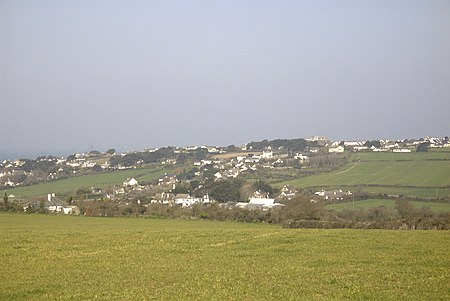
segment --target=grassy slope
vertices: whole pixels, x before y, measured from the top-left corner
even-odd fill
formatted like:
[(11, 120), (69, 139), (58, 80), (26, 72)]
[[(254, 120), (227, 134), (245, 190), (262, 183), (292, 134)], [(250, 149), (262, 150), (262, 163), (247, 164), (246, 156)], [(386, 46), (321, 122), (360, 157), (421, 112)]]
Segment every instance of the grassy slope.
[(450, 160), (450, 151), (446, 152), (440, 151), (442, 152), (429, 151), (431, 152), (421, 152), (403, 153), (383, 152), (379, 153), (375, 152), (369, 152), (353, 153), (351, 157), (351, 161), (361, 160), (368, 161), (413, 161), (436, 160)]
[(89, 218), (79, 217), (15, 215), (0, 214), (0, 256), (2, 260), (2, 272), (0, 276), (0, 300), (233, 300), (448, 300), (450, 296), (450, 258), (448, 254), (450, 234), (446, 231), (323, 230), (284, 230), (274, 226), (200, 221)]
[[(134, 177), (139, 181), (150, 181), (158, 178), (166, 173), (173, 172), (169, 169), (156, 169), (144, 168), (142, 169), (134, 169), (119, 171), (115, 171), (92, 175), (79, 176), (67, 179), (57, 181), (10, 189), (7, 190), (8, 194), (13, 194), (17, 197), (36, 196), (42, 196), (51, 192), (58, 193), (74, 192), (79, 189), (92, 187), (101, 188), (114, 185), (121, 185), (125, 178)], [(0, 195), (4, 195), (4, 191), (0, 191)]]
[(350, 163), (345, 169), (325, 174), (319, 174), (288, 181), (286, 183), (302, 187), (321, 186), (354, 185), (367, 185), (365, 184), (384, 185), (415, 186), (443, 186), (450, 185), (450, 161), (408, 161), (404, 162), (366, 162)]
[[(338, 210), (351, 209), (365, 209), (372, 208), (384, 205), (384, 206), (392, 208), (395, 207), (395, 201), (388, 199), (369, 199), (365, 200), (351, 202), (340, 203), (334, 204), (326, 205), (326, 208)], [(450, 211), (450, 204), (448, 203), (422, 202), (424, 201), (411, 201), (411, 204), (418, 208), (427, 207), (434, 211), (439, 212), (446, 212)]]
[[(431, 153), (414, 153), (406, 154), (384, 153), (363, 153), (355, 154), (350, 158), (351, 163), (347, 164), (344, 168), (334, 172), (309, 176), (282, 182), (277, 185), (289, 184), (298, 187), (324, 187), (357, 186), (375, 185), (386, 186), (399, 186), (397, 187), (381, 187), (367, 188), (367, 190), (378, 190), (378, 192), (393, 193), (399, 188), (403, 191), (397, 194), (406, 194), (424, 196), (449, 195), (450, 189), (444, 186), (450, 186), (450, 153), (444, 152), (433, 152)], [(362, 190), (366, 190), (365, 186)]]

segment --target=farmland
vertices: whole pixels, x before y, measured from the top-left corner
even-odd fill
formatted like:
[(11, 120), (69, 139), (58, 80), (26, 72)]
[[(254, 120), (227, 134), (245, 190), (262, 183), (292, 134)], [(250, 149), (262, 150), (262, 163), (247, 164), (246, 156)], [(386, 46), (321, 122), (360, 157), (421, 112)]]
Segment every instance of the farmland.
[(57, 216), (0, 214), (0, 255), (2, 259), (2, 272), (0, 276), (0, 300), (253, 300), (448, 300), (450, 296), (450, 260), (448, 253), (450, 238), (448, 231), (323, 230), (288, 230), (269, 225), (222, 222), (142, 219), (116, 219)]
[[(37, 184), (34, 185), (8, 189), (8, 193), (14, 194), (17, 197), (24, 197), (44, 195), (51, 192), (59, 194), (72, 193), (81, 188), (91, 188), (89, 187), (103, 188), (114, 185), (122, 185), (122, 182), (127, 178), (134, 177), (139, 181), (146, 181), (148, 182), (157, 179), (165, 174), (174, 171), (170, 169), (163, 169), (159, 168), (155, 169), (149, 168), (143, 168), (139, 169), (132, 169), (120, 171), (115, 171), (97, 174), (80, 176), (57, 181)], [(5, 191), (0, 191), (1, 195)]]
[(286, 184), (304, 188), (313, 187), (317, 188), (340, 187), (349, 187), (351, 190), (358, 189), (371, 192), (391, 194), (400, 194), (422, 196), (445, 196), (450, 195), (450, 153), (446, 152), (432, 152), (430, 153), (408, 153), (404, 154), (394, 153), (359, 153), (351, 155), (350, 162), (346, 166), (333, 172), (308, 176), (281, 182), (276, 185), (280, 186)]
[[(395, 208), (395, 201), (388, 199), (366, 199), (368, 200), (363, 200), (352, 202), (346, 202), (334, 204), (326, 205), (326, 208), (331, 209), (339, 210), (350, 209), (348, 210), (357, 209), (363, 209), (372, 208), (380, 206), (385, 206), (389, 208)], [(450, 203), (439, 203), (433, 202), (415, 201), (411, 201), (412, 205), (419, 209), (425, 207), (427, 207), (436, 212), (450, 212)]]

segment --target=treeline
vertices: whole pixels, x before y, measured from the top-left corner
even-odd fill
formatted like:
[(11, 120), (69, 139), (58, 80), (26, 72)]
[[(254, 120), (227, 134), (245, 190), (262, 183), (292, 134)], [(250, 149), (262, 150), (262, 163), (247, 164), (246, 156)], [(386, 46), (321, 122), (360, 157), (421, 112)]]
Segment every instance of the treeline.
[[(269, 210), (255, 209), (243, 209), (237, 207), (232, 203), (195, 204), (190, 207), (172, 206), (161, 204), (153, 204), (149, 202), (132, 200), (125, 202), (119, 202), (111, 200), (81, 200), (72, 202), (72, 205), (78, 205), (81, 215), (100, 217), (135, 217), (189, 219), (203, 219), (223, 221), (233, 221), (251, 223), (261, 223), (278, 224), (285, 228), (305, 228), (328, 229), (336, 228), (373, 229), (412, 230), (416, 229), (427, 230), (450, 230), (450, 212), (437, 213), (425, 207), (419, 209), (415, 207), (407, 200), (397, 200), (395, 207), (381, 206), (367, 209), (338, 211), (325, 208), (325, 204), (321, 201), (312, 201), (309, 195), (304, 194), (285, 202), (284, 206), (273, 208)], [(6, 194), (0, 206), (0, 211), (24, 212), (22, 207), (17, 204), (9, 203)], [(39, 207), (27, 209), (26, 213), (48, 213), (42, 202)], [(252, 185), (261, 185), (259, 182)]]
[(279, 149), (280, 147), (286, 150), (293, 151), (304, 151), (307, 146), (318, 146), (317, 142), (309, 142), (301, 138), (296, 139), (279, 139), (268, 141), (270, 140), (265, 140), (258, 142), (252, 142), (247, 144), (247, 149), (258, 150), (262, 150), (269, 147), (269, 146), (273, 149)]
[(450, 212), (440, 213), (433, 212), (428, 207), (418, 209), (406, 200), (399, 200), (394, 208), (383, 206), (368, 209), (336, 211), (324, 208), (324, 203), (311, 201), (309, 196), (303, 195), (286, 202), (284, 207), (278, 207), (267, 210), (257, 209), (253, 210), (237, 208), (232, 204), (223, 203), (203, 204), (196, 204), (187, 208), (176, 206), (169, 206), (161, 204), (149, 204), (145, 205), (134, 202), (130, 203), (126, 206), (112, 201), (78, 202), (82, 214), (89, 216), (129, 217), (173, 218), (180, 219), (205, 219), (223, 221), (233, 221), (251, 223), (263, 223), (278, 224), (285, 228), (313, 228), (322, 229), (341, 228), (364, 229), (397, 229), (450, 230)]
[(279, 189), (274, 188), (269, 184), (263, 180), (259, 180), (254, 182), (250, 182), (240, 179), (236, 179), (220, 180), (216, 181), (211, 178), (209, 178), (203, 181), (193, 180), (176, 186), (176, 188), (171, 191), (174, 194), (186, 193), (196, 197), (201, 197), (207, 194), (213, 199), (221, 203), (240, 201), (244, 202), (248, 200), (251, 195), (256, 191), (257, 191), (269, 197), (274, 197), (279, 193)]
[(201, 148), (188, 152), (176, 153), (174, 147), (165, 147), (151, 152), (147, 151), (131, 153), (124, 155), (116, 155), (110, 158), (110, 165), (113, 166), (127, 166), (125, 167), (133, 166), (139, 163), (145, 164), (158, 163), (165, 160), (171, 159), (176, 160), (177, 163), (182, 164), (190, 160), (202, 160), (207, 158), (208, 154), (208, 150)]

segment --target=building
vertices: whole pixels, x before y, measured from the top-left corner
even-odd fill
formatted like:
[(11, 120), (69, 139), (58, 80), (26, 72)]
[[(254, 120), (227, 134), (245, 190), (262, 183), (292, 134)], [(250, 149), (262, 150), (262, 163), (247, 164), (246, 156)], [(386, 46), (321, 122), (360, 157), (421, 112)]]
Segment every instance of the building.
[(338, 146), (336, 147), (330, 147), (328, 150), (329, 153), (344, 153), (344, 147), (342, 146)]

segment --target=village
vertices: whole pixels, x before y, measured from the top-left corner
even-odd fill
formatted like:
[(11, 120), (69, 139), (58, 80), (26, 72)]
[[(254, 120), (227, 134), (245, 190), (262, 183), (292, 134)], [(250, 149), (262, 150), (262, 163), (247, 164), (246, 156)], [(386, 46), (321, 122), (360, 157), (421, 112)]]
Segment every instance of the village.
[[(107, 200), (115, 202), (121, 206), (136, 204), (144, 208), (155, 204), (188, 208), (194, 205), (219, 203), (221, 206), (265, 210), (285, 206), (285, 202), (295, 197), (298, 190), (288, 185), (275, 189), (263, 181), (274, 173), (284, 177), (332, 170), (346, 162), (349, 154), (357, 152), (381, 152), (408, 153), (430, 148), (449, 148), (450, 144), (448, 137), (443, 138), (427, 137), (423, 139), (394, 141), (386, 140), (362, 141), (331, 141), (324, 137), (316, 136), (307, 139), (299, 139), (252, 142), (240, 147), (231, 146), (227, 147), (208, 146), (170, 147), (161, 149), (153, 148), (139, 152), (117, 153), (112, 149), (102, 153), (94, 151), (83, 154), (75, 154), (66, 158), (52, 157), (39, 157), (35, 160), (25, 159), (11, 161), (5, 160), (0, 165), (0, 179), (6, 198), (22, 207), (24, 211), (43, 210), (50, 212), (69, 214), (80, 214), (80, 208), (74, 204), (81, 201), (85, 203), (101, 200)], [(23, 198), (12, 193), (7, 193), (8, 189), (81, 176), (124, 170), (138, 169), (149, 166), (153, 168), (166, 168), (171, 171), (154, 180), (138, 181), (135, 177), (125, 178), (120, 185), (81, 187), (77, 191), (64, 195), (58, 195), (49, 190), (47, 195), (33, 198)], [(313, 196), (310, 201), (338, 201), (353, 198), (352, 191), (336, 190), (312, 190)], [(235, 181), (237, 187), (226, 187), (226, 182)], [(262, 180), (265, 185), (261, 187), (252, 184)]]

